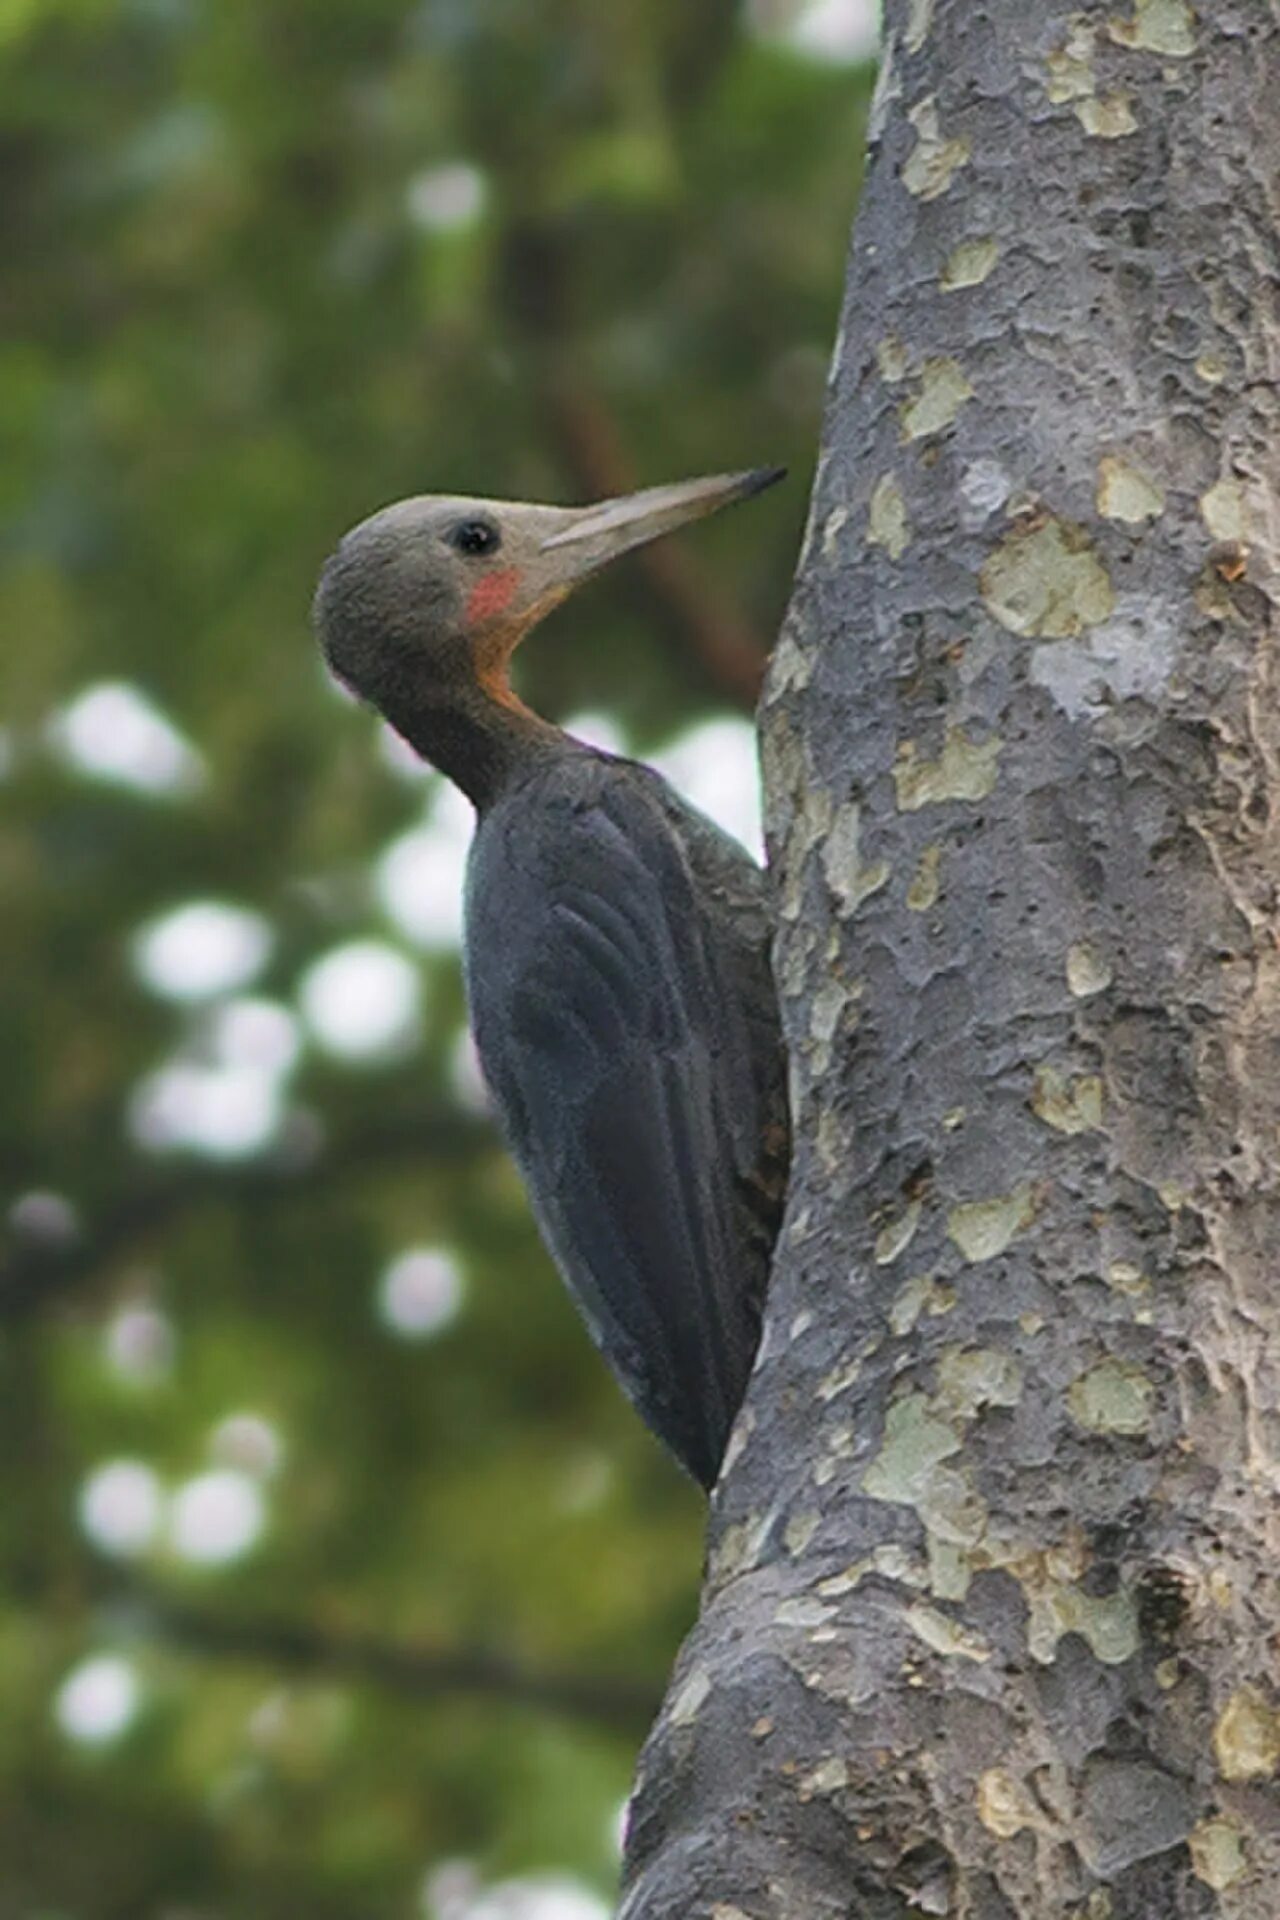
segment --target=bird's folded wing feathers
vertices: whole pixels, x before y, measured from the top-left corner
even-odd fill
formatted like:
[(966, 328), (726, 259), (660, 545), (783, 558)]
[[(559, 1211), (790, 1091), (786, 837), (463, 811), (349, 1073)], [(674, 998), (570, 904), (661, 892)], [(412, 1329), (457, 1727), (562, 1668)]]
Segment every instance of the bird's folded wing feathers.
[[(743, 1253), (735, 1179), (747, 1140), (759, 1140), (759, 1120), (741, 1010), (717, 959), (679, 843), (643, 794), (611, 793), (571, 816), (536, 918), (512, 930), (500, 1004), (474, 1008), (481, 1053), (543, 1232), (597, 1340), (609, 1353), (640, 1411), (705, 1485), (713, 1481), (749, 1369), (758, 1329)], [(496, 1075), (484, 1031), (501, 1020), (505, 1038)]]

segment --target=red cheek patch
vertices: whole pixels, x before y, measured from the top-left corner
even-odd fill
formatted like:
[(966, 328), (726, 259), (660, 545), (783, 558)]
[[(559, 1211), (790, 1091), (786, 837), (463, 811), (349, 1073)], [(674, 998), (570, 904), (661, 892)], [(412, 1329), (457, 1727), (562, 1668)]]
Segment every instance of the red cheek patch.
[(472, 590), (465, 601), (465, 616), (467, 624), (472, 626), (484, 623), (505, 611), (511, 605), (520, 584), (520, 570), (514, 566), (488, 573)]

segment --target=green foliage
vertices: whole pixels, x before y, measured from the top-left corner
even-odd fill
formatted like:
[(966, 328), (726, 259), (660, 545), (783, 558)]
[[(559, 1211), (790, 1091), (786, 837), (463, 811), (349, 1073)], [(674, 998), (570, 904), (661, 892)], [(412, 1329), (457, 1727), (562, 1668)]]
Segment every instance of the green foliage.
[[(488, 1124), (458, 1093), (453, 1061), (463, 1016), (455, 950), (407, 941), (375, 883), (378, 858), (434, 804), (435, 788), (390, 766), (373, 723), (334, 695), (319, 670), (305, 617), (317, 566), (344, 526), (403, 492), (443, 489), (552, 500), (774, 459), (791, 463), (790, 491), (688, 537), (700, 597), (766, 646), (782, 608), (799, 533), (852, 199), (867, 78), (750, 37), (727, 1), (271, 0), (17, 0), (0, 8), (7, 328), (0, 359), (6, 571), (0, 591), (0, 1057), (7, 1264), (0, 1265), (0, 1918), (416, 1916), (430, 1869), (466, 1857), (482, 1879), (553, 1869), (610, 1888), (614, 1821), (639, 1737), (697, 1597), (701, 1505), (625, 1408), (571, 1315)], [(426, 994), (417, 1031), (377, 1060), (335, 1058), (301, 1027), (299, 1059), (275, 1071), (282, 1112), (248, 1148), (162, 1150), (137, 1138), (138, 1088), (166, 1065), (219, 1069), (224, 994), (175, 1000), (139, 977), (138, 931), (201, 898), (250, 909), (271, 932), (238, 1056), (283, 1044), (309, 967), (349, 941), (379, 941), (411, 957)], [(726, 700), (696, 629), (631, 566), (566, 608), (526, 663), (526, 697), (552, 715), (605, 712), (643, 754)], [(89, 688), (132, 687), (191, 744), (145, 792), (86, 770), (66, 718)], [(428, 1338), (402, 1338), (378, 1316), (379, 1278), (410, 1247), (446, 1249), (462, 1273), (461, 1309)], [(138, 1538), (113, 1553), (82, 1519), (91, 1475), (132, 1461)], [(200, 1492), (260, 1500), (263, 1526), (242, 1553), (202, 1560)], [(75, 1739), (65, 1685), (99, 1657), (97, 1713), (123, 1679), (137, 1689), (108, 1738)]]

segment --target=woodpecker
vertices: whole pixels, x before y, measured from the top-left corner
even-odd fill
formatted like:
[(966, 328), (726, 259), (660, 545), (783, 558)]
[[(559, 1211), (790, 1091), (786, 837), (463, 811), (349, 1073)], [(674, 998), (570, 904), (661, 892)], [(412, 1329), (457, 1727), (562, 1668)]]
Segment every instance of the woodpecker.
[(515, 648), (576, 586), (626, 552), (769, 486), (782, 472), (767, 468), (661, 486), (580, 508), (443, 496), (412, 497), (381, 510), (346, 534), (323, 569), (314, 604), (315, 627), (331, 671), (472, 801), (478, 818), (465, 884), (464, 973), (471, 1028), (501, 1130), (522, 1175), (540, 1232), (597, 1346), (643, 1419), (703, 1488), (713, 1487), (754, 1358), (790, 1155), (783, 1052), (769, 957), (771, 919), (764, 875), (748, 853), (643, 764), (589, 747), (528, 709), (507, 677)]

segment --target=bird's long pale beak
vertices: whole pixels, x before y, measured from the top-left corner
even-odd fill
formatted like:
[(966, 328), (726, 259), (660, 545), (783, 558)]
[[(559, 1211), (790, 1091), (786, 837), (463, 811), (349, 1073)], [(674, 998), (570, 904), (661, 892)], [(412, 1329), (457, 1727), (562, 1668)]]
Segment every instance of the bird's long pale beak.
[(783, 477), (786, 469), (773, 466), (650, 488), (570, 512), (566, 523), (541, 544), (541, 551), (552, 557), (567, 579), (579, 580), (628, 551), (659, 538), (726, 505), (758, 493)]

